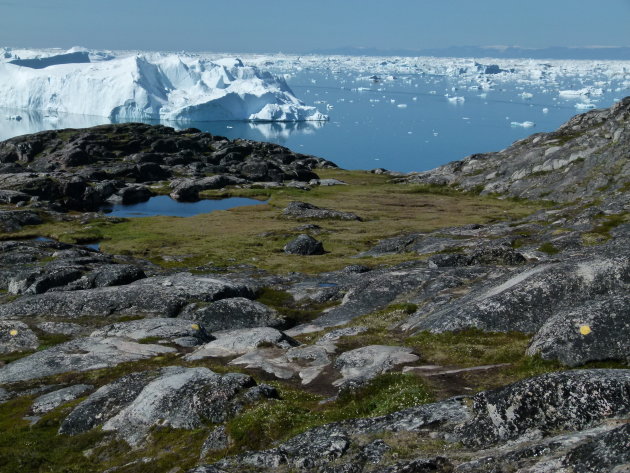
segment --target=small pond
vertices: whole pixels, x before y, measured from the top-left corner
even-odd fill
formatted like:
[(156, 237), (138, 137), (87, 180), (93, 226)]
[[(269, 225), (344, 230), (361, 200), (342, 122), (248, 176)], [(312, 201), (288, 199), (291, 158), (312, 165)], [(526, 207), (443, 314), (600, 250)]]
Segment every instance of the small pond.
[(155, 196), (144, 202), (135, 204), (127, 205), (118, 204), (101, 209), (110, 216), (128, 218), (139, 217), (166, 216), (189, 217), (218, 210), (226, 210), (237, 207), (264, 204), (267, 202), (253, 199), (236, 197), (221, 199), (209, 199), (192, 202), (180, 202), (170, 198), (169, 196)]

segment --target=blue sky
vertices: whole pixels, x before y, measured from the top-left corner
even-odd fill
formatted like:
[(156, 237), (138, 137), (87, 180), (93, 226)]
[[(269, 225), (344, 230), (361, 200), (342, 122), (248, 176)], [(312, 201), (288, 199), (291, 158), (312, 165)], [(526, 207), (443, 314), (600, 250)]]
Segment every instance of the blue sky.
[(349, 46), (388, 49), (416, 49), (468, 45), (511, 45), (536, 48), (550, 46), (630, 46), (630, 0), (605, 0), (597, 2), (590, 0), (484, 0), (475, 1), (465, 0), (310, 0), (233, 0), (229, 1), (195, 0), (164, 1), (158, 0), (0, 0), (0, 46), (29, 47), (69, 47), (77, 45), (91, 48), (247, 52), (305, 52), (317, 49)]

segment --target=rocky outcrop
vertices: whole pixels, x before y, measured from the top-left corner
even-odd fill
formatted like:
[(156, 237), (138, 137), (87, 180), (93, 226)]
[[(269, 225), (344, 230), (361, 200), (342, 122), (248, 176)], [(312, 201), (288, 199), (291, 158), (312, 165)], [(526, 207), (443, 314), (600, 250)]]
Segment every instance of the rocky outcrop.
[(426, 172), (411, 175), (401, 180), (405, 182), (454, 187), (484, 194), (497, 193), (516, 197), (568, 202), (581, 198), (597, 197), (618, 192), (627, 184), (630, 173), (630, 163), (627, 158), (630, 147), (630, 96), (623, 99), (609, 109), (593, 110), (574, 117), (553, 133), (538, 133), (517, 142), (501, 152), (472, 155), (460, 161), (456, 161)]
[(248, 286), (236, 284), (228, 281), (210, 277), (193, 276), (187, 273), (180, 273), (167, 277), (155, 277), (143, 279), (123, 286), (61, 292), (49, 292), (32, 296), (25, 296), (13, 302), (0, 306), (0, 318), (13, 317), (29, 317), (44, 315), (67, 318), (78, 318), (86, 316), (105, 317), (115, 315), (143, 315), (155, 317), (174, 317), (188, 304), (199, 300), (209, 302), (226, 297), (245, 296), (253, 297), (253, 292)]
[(278, 312), (259, 302), (241, 297), (233, 297), (220, 300), (206, 305), (192, 304), (186, 307), (177, 317), (197, 321), (210, 331), (216, 331), (243, 328), (249, 328), (266, 326), (280, 328), (285, 324), (285, 319)]
[[(153, 372), (134, 373), (101, 388), (76, 407), (63, 422), (59, 432), (71, 434), (76, 434), (101, 425), (104, 431), (113, 431), (131, 445), (136, 447), (145, 440), (151, 428), (155, 426), (183, 429), (193, 429), (202, 426), (205, 422), (216, 423), (223, 422), (235, 414), (251, 401), (248, 392), (257, 385), (250, 376), (233, 373), (219, 375), (206, 368), (185, 368), (172, 366)], [(257, 393), (262, 392), (267, 397), (275, 397), (275, 391), (271, 388), (261, 390), (258, 386)]]
[(335, 367), (341, 371), (342, 378), (332, 383), (338, 386), (363, 384), (378, 375), (391, 370), (397, 365), (405, 363), (412, 363), (418, 360), (419, 356), (412, 354), (412, 349), (403, 347), (376, 345), (370, 345), (342, 353), (335, 361)]
[(241, 329), (217, 332), (211, 333), (216, 339), (200, 347), (190, 354), (186, 356), (186, 359), (191, 361), (209, 357), (226, 357), (244, 354), (253, 350), (261, 346), (276, 346), (284, 348), (288, 348), (299, 344), (281, 331), (268, 327), (263, 328)]
[(345, 220), (350, 220), (361, 221), (361, 218), (354, 214), (349, 212), (345, 212), (329, 209), (321, 208), (314, 205), (298, 201), (291, 201), (283, 211), (282, 215), (285, 217), (299, 219), (322, 219)]
[(333, 163), (319, 158), (295, 153), (279, 145), (243, 140), (231, 140), (192, 129), (177, 131), (170, 127), (137, 123), (98, 126), (83, 130), (51, 130), (10, 139), (0, 143), (0, 163), (11, 163), (10, 172), (0, 175), (0, 188), (14, 193), (4, 195), (4, 200), (25, 201), (33, 197), (54, 203), (66, 209), (94, 210), (110, 202), (130, 203), (144, 201), (153, 194), (147, 184), (179, 177), (170, 182), (173, 198), (180, 200), (196, 200), (200, 191), (239, 184), (249, 184), (259, 181), (279, 182), (297, 180), (306, 183), (319, 177), (312, 170), (321, 167), (336, 167)]
[(555, 430), (580, 430), (597, 424), (608, 418), (630, 416), (630, 370), (583, 370), (552, 373), (531, 379), (527, 379), (497, 390), (480, 393), (473, 398), (473, 418), (461, 426), (459, 433), (461, 439), (466, 445), (486, 447), (500, 442), (525, 436), (532, 433), (539, 433), (546, 435)]

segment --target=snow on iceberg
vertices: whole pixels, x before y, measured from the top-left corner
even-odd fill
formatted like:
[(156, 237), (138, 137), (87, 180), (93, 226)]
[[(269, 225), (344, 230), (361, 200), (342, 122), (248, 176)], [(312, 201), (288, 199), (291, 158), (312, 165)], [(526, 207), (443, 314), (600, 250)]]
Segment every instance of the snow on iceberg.
[(591, 87), (588, 87), (577, 90), (560, 90), (559, 93), (560, 96), (566, 98), (580, 98), (594, 96), (600, 96), (604, 94), (603, 89), (599, 88)]
[(169, 55), (148, 57), (136, 55), (101, 62), (81, 64), (64, 64), (35, 69), (4, 63), (0, 65), (0, 107), (101, 116), (117, 121), (151, 119), (178, 121), (246, 120), (255, 121), (322, 121), (328, 118), (313, 107), (306, 106), (296, 97), (283, 79), (247, 66), (237, 59), (223, 59), (212, 62), (207, 60)]

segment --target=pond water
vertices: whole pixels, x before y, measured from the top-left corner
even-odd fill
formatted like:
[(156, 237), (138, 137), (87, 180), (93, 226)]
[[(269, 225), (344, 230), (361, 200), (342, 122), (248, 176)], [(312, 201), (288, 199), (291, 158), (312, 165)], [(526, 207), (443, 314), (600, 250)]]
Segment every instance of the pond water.
[(267, 202), (253, 199), (236, 197), (223, 199), (209, 199), (192, 202), (180, 202), (172, 199), (168, 196), (155, 196), (144, 202), (130, 205), (124, 205), (120, 204), (102, 208), (102, 210), (110, 216), (125, 218), (139, 217), (166, 216), (189, 217), (218, 210), (227, 210), (235, 207), (265, 204)]

